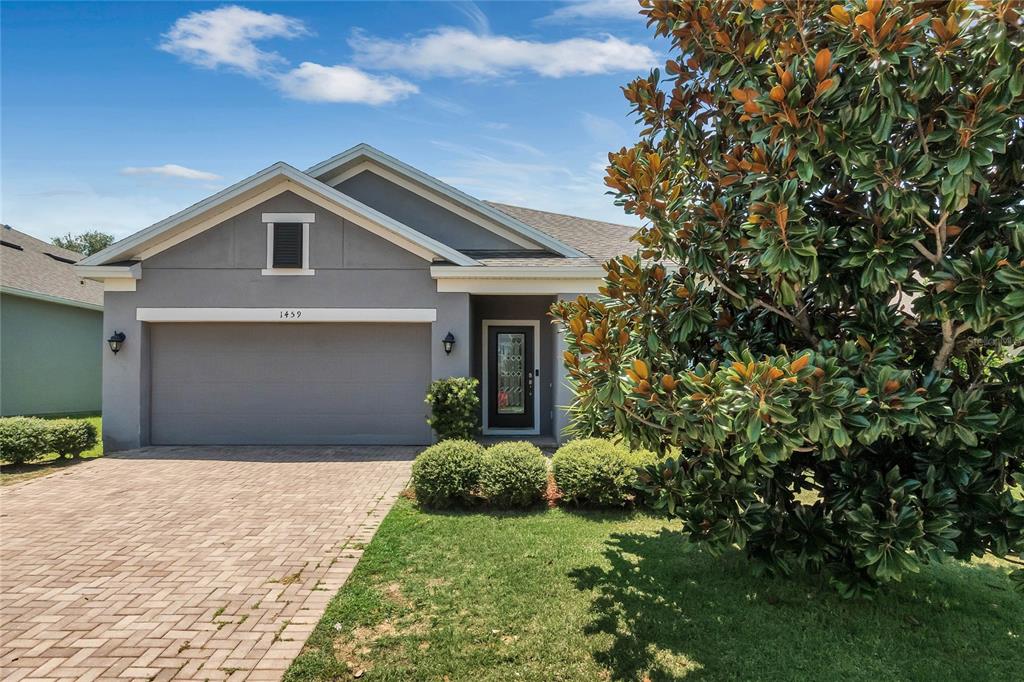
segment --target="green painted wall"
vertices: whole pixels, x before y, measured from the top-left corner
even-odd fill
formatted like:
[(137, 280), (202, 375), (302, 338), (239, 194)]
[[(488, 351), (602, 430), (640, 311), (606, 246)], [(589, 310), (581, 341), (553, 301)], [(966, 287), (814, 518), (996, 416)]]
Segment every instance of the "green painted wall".
[(3, 293), (0, 297), (0, 412), (3, 416), (101, 412), (103, 334), (102, 312), (15, 296)]

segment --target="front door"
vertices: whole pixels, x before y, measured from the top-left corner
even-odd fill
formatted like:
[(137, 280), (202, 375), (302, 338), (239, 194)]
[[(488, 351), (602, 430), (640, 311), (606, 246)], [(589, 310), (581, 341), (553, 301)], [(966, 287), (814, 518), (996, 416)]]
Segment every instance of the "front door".
[(486, 426), (491, 429), (533, 429), (535, 425), (534, 394), (535, 387), (534, 330), (533, 326), (489, 326), (487, 338), (488, 368), (487, 385), (488, 417)]

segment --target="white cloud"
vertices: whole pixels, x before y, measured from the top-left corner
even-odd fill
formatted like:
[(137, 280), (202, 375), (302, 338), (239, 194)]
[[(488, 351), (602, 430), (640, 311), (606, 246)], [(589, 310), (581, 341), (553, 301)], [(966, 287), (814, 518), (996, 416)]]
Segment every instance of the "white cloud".
[(110, 233), (119, 239), (163, 219), (202, 197), (204, 190), (190, 185), (191, 190), (174, 199), (163, 198), (154, 190), (137, 195), (121, 191), (115, 193), (99, 192), (84, 182), (49, 191), (42, 190), (51, 195), (44, 201), (39, 200), (39, 192), (4, 191), (2, 221), (46, 241), (54, 236), (91, 230), (99, 230)]
[(464, 15), (468, 20), (476, 33), (486, 34), (490, 32), (489, 19), (482, 9), (473, 2), (459, 2), (454, 5), (455, 9)]
[(558, 161), (549, 161), (548, 157), (521, 161), (474, 147), (433, 140), (433, 146), (448, 154), (450, 158), (443, 158), (439, 153), (437, 166), (446, 170), (438, 175), (440, 179), (480, 198), (542, 210), (629, 225), (639, 225), (639, 220), (624, 213), (607, 194), (603, 182), (605, 161), (602, 154), (587, 150), (560, 156)]
[(277, 53), (262, 50), (255, 46), (255, 41), (276, 38), (292, 39), (309, 34), (309, 29), (299, 20), (279, 14), (269, 14), (237, 6), (227, 6), (211, 10), (193, 12), (178, 20), (164, 36), (160, 49), (178, 56), (185, 61), (206, 68), (229, 67), (250, 75), (259, 75), (271, 67), (284, 61)]
[(641, 18), (638, 0), (581, 0), (576, 2), (571, 2), (564, 6), (557, 9), (539, 21), (549, 23), (571, 20), (629, 19)]
[(547, 77), (558, 78), (575, 75), (589, 75), (645, 69), (656, 63), (655, 55), (649, 47), (606, 35), (599, 39), (575, 38), (552, 42), (543, 42), (496, 35), (478, 35), (464, 28), (443, 27), (419, 37), (401, 40), (391, 40), (369, 36), (359, 31), (355, 32), (349, 42), (355, 53), (355, 62), (366, 68), (408, 71), (427, 76), (448, 76), (493, 77), (517, 72), (528, 71)]
[(357, 68), (343, 65), (325, 66), (311, 62), (304, 62), (298, 67), (277, 77), (279, 87), (284, 94), (295, 99), (312, 102), (361, 103), (376, 105), (388, 103), (418, 92), (418, 86), (393, 76), (374, 76)]
[[(291, 39), (309, 35), (310, 31), (301, 20), (279, 14), (270, 14), (237, 6), (228, 6), (212, 10), (193, 12), (178, 20), (164, 36), (160, 49), (177, 55), (185, 61), (206, 68), (226, 67), (273, 85), (287, 97), (308, 102), (357, 103), (376, 105), (385, 104), (418, 92), (416, 85), (393, 76), (375, 76), (353, 66), (341, 65), (327, 66), (306, 60), (294, 68), (288, 68), (288, 61), (275, 52), (262, 50), (256, 46), (256, 41), (277, 38)], [(147, 169), (136, 169), (144, 173)]]
[(581, 117), (581, 125), (584, 131), (596, 142), (601, 144), (609, 149), (630, 144), (636, 139), (636, 133), (629, 130), (623, 125), (610, 119), (587, 112), (584, 112)]
[(160, 166), (138, 167), (126, 167), (121, 169), (120, 174), (129, 176), (140, 175), (154, 175), (191, 180), (204, 180), (209, 181), (221, 179), (221, 176), (210, 172), (193, 169), (175, 164), (165, 164)]

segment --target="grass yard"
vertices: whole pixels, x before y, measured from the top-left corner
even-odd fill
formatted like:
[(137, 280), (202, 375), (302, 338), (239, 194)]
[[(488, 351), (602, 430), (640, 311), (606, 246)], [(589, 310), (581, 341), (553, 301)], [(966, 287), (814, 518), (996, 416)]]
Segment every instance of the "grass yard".
[(102, 437), (102, 420), (100, 415), (81, 418), (92, 423), (96, 426), (98, 437), (96, 446), (85, 452), (78, 458), (69, 458), (57, 459), (57, 454), (48, 454), (33, 462), (19, 465), (11, 464), (0, 464), (0, 486), (12, 484), (47, 475), (90, 459), (102, 456), (103, 452)]
[(534, 513), (425, 513), (403, 498), (386, 518), (346, 585), (337, 594), (285, 680), (434, 680), (451, 682), (497, 680), (871, 680), (1017, 680), (1024, 666), (1024, 596), (1009, 591), (1008, 569), (995, 563), (933, 566), (871, 600), (844, 602), (812, 578), (790, 583), (754, 577), (739, 553), (716, 558), (697, 552), (663, 520), (639, 513), (577, 513), (560, 509)]

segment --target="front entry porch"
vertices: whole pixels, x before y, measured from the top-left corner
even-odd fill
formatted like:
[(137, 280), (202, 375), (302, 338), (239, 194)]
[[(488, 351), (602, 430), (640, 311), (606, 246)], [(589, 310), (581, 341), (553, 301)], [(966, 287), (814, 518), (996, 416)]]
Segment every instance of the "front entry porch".
[(563, 378), (557, 332), (547, 314), (556, 296), (529, 296), (473, 295), (470, 300), (472, 337), (471, 373), (480, 381), (482, 430), (484, 438), (505, 439), (542, 439), (551, 443), (556, 442), (556, 413), (559, 407), (556, 388)]

